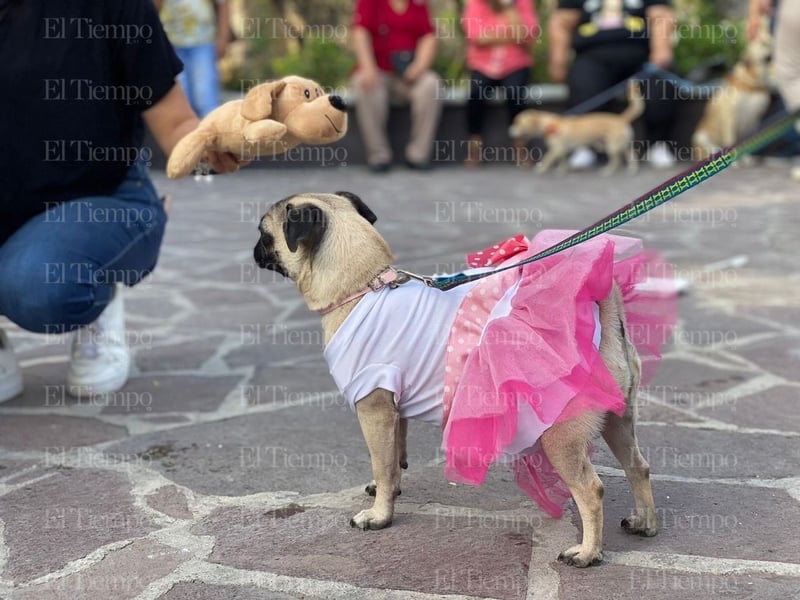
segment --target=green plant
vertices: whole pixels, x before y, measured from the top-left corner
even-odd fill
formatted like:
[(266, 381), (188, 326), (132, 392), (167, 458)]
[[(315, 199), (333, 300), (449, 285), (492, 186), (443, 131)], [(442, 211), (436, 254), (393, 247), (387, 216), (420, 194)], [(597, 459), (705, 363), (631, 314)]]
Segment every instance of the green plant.
[(279, 77), (292, 74), (310, 78), (316, 81), (326, 88), (331, 88), (346, 85), (348, 77), (354, 66), (355, 60), (351, 53), (336, 42), (319, 37), (308, 37), (304, 38), (300, 52), (273, 58), (271, 62), (272, 71)]
[(715, 6), (709, 2), (695, 2), (691, 11), (679, 17), (676, 32), (678, 41), (674, 51), (674, 70), (681, 75), (686, 75), (694, 68), (710, 61), (723, 61), (729, 67), (735, 63), (743, 51), (745, 44), (742, 23), (721, 18)]

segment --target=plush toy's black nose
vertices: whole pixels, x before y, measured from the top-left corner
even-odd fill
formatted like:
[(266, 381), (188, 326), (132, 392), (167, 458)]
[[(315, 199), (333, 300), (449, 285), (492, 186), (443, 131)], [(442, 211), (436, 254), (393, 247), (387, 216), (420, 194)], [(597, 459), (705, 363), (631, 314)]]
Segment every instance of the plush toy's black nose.
[(336, 95), (329, 96), (329, 100), (332, 106), (336, 109), (342, 111), (346, 110), (346, 106), (344, 102), (340, 96)]

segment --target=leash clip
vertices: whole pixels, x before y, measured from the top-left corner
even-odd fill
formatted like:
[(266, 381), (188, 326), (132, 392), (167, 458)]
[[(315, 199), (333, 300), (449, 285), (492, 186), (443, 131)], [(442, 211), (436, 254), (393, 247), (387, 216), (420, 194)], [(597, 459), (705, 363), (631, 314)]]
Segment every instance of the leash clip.
[(409, 271), (399, 269), (395, 269), (398, 275), (396, 283), (393, 287), (396, 287), (405, 283), (412, 279), (418, 280), (423, 283), (428, 287), (435, 287), (433, 278), (428, 276), (424, 276), (413, 273)]

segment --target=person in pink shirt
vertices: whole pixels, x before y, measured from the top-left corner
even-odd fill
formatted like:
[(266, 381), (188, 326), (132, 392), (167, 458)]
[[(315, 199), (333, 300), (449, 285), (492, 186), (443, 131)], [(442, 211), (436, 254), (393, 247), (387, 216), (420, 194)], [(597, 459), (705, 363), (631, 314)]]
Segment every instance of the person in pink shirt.
[[(471, 72), (470, 81), (470, 95), (467, 106), (467, 126), (469, 135), (467, 165), (474, 166), (480, 162), (482, 151), (482, 132), (487, 98), (498, 90), (506, 100), (509, 126), (517, 114), (525, 109), (532, 62), (531, 47), (538, 33), (538, 20), (531, 0), (468, 0), (462, 16), (462, 26), (467, 43), (467, 65)], [(517, 165), (525, 162), (523, 154), (524, 144), (515, 143)]]

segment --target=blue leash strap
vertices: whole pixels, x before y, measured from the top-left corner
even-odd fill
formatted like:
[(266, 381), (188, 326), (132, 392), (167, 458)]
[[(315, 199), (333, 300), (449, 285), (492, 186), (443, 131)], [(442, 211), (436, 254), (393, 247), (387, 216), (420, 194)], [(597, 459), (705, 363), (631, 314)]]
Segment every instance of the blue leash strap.
[(425, 278), (428, 285), (443, 290), (448, 290), (454, 287), (530, 263), (552, 255), (579, 244), (619, 226), (663, 204), (697, 185), (726, 168), (743, 155), (751, 153), (765, 146), (776, 139), (792, 126), (800, 116), (800, 108), (793, 113), (783, 116), (779, 115), (757, 132), (731, 147), (723, 149), (649, 191), (613, 213), (558, 243), (522, 261), (487, 272), (471, 274), (458, 273), (454, 275)]

